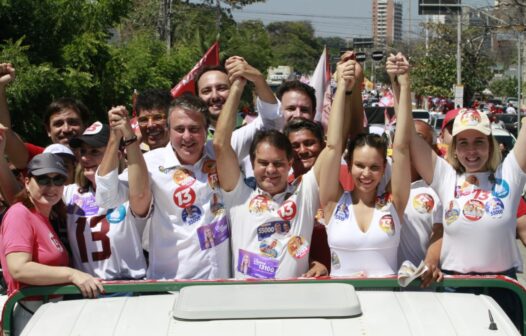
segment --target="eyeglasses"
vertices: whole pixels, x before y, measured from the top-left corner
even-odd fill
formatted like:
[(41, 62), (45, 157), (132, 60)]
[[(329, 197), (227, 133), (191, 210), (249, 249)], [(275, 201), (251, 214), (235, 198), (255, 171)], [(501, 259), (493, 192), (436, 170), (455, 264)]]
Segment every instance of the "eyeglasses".
[(33, 176), (38, 185), (43, 186), (49, 186), (52, 184), (55, 186), (62, 186), (64, 185), (66, 181), (66, 177), (62, 175), (57, 175), (53, 177), (52, 177), (48, 175), (42, 175), (38, 176)]
[(153, 114), (141, 116), (137, 118), (138, 125), (143, 127), (147, 126), (150, 121), (155, 124), (162, 124), (166, 118), (166, 115), (160, 113), (154, 114)]

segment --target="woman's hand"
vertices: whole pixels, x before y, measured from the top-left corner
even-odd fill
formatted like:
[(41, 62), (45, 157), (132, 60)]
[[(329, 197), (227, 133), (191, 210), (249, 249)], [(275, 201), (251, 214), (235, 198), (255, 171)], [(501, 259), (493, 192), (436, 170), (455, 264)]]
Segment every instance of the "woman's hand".
[(99, 279), (95, 278), (89, 274), (80, 271), (72, 268), (72, 273), (70, 277), (70, 281), (81, 290), (83, 296), (89, 298), (94, 298), (98, 297), (102, 293), (104, 293), (104, 289), (102, 284)]
[(441, 282), (443, 279), (443, 274), (437, 264), (427, 263), (427, 271), (422, 274), (421, 279), (421, 286), (422, 288), (426, 288), (430, 286), (433, 282)]
[(314, 261), (313, 261), (310, 268), (306, 273), (301, 276), (304, 277), (317, 277), (324, 276), (328, 275), (328, 271), (326, 267), (322, 264), (320, 262)]

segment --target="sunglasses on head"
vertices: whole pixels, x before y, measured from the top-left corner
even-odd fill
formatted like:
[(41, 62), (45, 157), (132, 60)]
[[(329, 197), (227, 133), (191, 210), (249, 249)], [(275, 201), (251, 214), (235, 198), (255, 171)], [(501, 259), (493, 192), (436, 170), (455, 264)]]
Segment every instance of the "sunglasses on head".
[(33, 176), (38, 185), (43, 186), (49, 186), (52, 184), (55, 186), (62, 186), (64, 185), (66, 181), (66, 177), (62, 175), (57, 175), (53, 177), (52, 177), (48, 175), (43, 175), (39, 176)]

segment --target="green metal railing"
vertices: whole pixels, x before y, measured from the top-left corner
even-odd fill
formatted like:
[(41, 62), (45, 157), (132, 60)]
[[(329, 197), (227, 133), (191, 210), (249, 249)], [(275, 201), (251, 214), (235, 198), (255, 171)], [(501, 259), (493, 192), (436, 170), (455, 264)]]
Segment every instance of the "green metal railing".
[[(221, 286), (239, 284), (286, 283), (344, 283), (353, 285), (357, 290), (364, 289), (389, 289), (397, 291), (401, 290), (396, 278), (327, 278), (309, 279), (275, 280), (255, 281), (250, 280), (246, 281), (227, 280), (223, 281), (190, 281), (186, 280), (162, 281), (115, 281), (103, 282), (106, 294), (129, 292), (140, 294), (155, 293), (171, 291), (178, 291), (186, 286), (215, 285)], [(492, 288), (502, 288), (510, 290), (517, 295), (521, 302), (523, 317), (523, 336), (526, 336), (526, 290), (517, 281), (501, 276), (456, 276), (445, 278), (442, 282), (433, 284), (430, 288), (440, 292), (447, 287), (477, 287), (482, 289), (483, 293)], [(21, 289), (10, 297), (5, 304), (2, 314), (2, 326), (5, 335), (9, 336), (12, 328), (12, 313), (16, 303), (26, 297), (39, 296), (43, 297), (44, 302), (48, 301), (51, 296), (62, 295), (77, 295), (81, 294), (78, 288), (72, 285), (64, 285), (60, 286), (50, 286), (28, 287)], [(418, 287), (420, 282), (416, 280), (404, 290)]]

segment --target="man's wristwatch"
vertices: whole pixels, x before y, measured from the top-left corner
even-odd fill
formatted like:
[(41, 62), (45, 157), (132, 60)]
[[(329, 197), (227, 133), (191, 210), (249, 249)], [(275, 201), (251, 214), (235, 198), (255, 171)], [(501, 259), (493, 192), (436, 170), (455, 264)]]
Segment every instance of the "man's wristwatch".
[(139, 139), (137, 137), (134, 133), (134, 135), (127, 139), (124, 138), (124, 136), (121, 140), (121, 146), (126, 147), (135, 142)]

